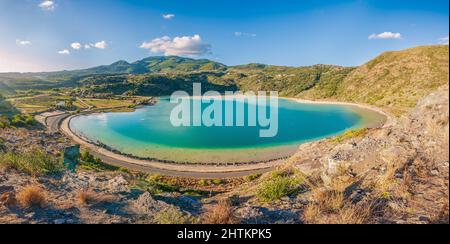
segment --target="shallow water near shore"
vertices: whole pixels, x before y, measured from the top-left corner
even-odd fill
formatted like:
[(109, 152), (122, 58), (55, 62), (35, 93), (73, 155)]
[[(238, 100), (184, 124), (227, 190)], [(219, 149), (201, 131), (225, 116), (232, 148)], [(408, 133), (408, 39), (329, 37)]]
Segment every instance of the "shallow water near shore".
[[(274, 137), (262, 139), (259, 135), (260, 130), (266, 128), (249, 126), (237, 127), (208, 127), (204, 126), (194, 127), (173, 127), (170, 121), (170, 113), (177, 104), (171, 104), (167, 98), (161, 98), (157, 104), (140, 108), (133, 112), (121, 113), (108, 113), (84, 115), (73, 118), (70, 123), (70, 128), (77, 134), (93, 142), (99, 142), (126, 154), (142, 158), (148, 158), (166, 161), (197, 163), (242, 163), (267, 161), (290, 156), (295, 152), (300, 144), (340, 134), (347, 130), (373, 126), (381, 124), (385, 120), (384, 116), (374, 111), (343, 105), (313, 104), (306, 104), (286, 99), (279, 99), (279, 111), (278, 134)], [(257, 106), (246, 103), (245, 118), (248, 117), (248, 106)], [(223, 120), (228, 116), (234, 116), (223, 112)], [(201, 108), (204, 109), (209, 105), (205, 104)], [(239, 102), (233, 101), (235, 107)]]

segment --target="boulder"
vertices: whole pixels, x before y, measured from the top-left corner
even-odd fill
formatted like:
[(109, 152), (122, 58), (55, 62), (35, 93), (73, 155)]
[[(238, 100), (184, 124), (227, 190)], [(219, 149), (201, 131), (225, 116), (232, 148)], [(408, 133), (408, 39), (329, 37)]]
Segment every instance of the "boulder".
[(159, 212), (170, 207), (170, 205), (164, 202), (160, 201), (154, 199), (149, 192), (146, 192), (139, 196), (139, 198), (131, 203), (131, 210), (137, 214), (146, 215), (154, 215)]

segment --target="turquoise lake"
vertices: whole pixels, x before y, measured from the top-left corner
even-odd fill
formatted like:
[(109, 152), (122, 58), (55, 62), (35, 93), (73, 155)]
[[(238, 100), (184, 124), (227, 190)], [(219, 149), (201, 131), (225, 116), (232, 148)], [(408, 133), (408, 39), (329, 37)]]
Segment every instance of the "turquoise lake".
[[(171, 110), (177, 105), (170, 103), (169, 98), (160, 98), (156, 105), (142, 107), (133, 112), (107, 113), (84, 115), (73, 118), (70, 123), (70, 129), (77, 134), (93, 142), (99, 142), (124, 153), (143, 158), (155, 159), (167, 161), (197, 163), (218, 163), (266, 161), (289, 156), (295, 152), (300, 144), (340, 134), (347, 130), (365, 127), (369, 127), (382, 123), (384, 117), (376, 112), (361, 109), (351, 106), (315, 104), (305, 104), (286, 99), (279, 99), (278, 122), (278, 133), (275, 137), (267, 138), (261, 138), (259, 134), (261, 127), (244, 126), (222, 127), (176, 127), (171, 124), (170, 119)], [(245, 107), (257, 105), (245, 103)], [(223, 111), (223, 117), (230, 116)], [(202, 109), (209, 105), (203, 104)], [(234, 107), (238, 102), (234, 101)], [(245, 113), (247, 118), (248, 109)]]

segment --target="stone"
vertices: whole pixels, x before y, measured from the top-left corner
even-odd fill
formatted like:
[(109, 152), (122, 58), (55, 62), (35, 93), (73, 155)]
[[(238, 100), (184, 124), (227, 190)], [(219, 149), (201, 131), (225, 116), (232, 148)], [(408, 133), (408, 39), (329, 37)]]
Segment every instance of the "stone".
[(66, 224), (66, 220), (64, 219), (57, 219), (53, 221), (55, 223), (53, 224), (59, 225)]
[(139, 198), (131, 203), (132, 209), (132, 210), (138, 214), (151, 215), (155, 215), (153, 214), (157, 213), (170, 206), (169, 204), (154, 199), (149, 192), (145, 192), (139, 196)]
[(129, 184), (127, 180), (121, 175), (119, 175), (112, 179), (107, 182), (107, 188), (113, 193), (128, 192), (129, 190)]
[(419, 221), (424, 222), (429, 222), (430, 220), (430, 218), (426, 216), (420, 216), (419, 219)]
[(288, 202), (290, 201), (290, 198), (288, 197), (283, 197), (282, 196), (281, 201)]

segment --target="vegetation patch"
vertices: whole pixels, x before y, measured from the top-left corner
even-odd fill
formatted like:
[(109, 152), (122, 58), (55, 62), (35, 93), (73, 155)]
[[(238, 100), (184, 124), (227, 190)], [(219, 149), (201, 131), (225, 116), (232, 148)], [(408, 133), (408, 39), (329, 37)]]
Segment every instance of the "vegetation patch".
[(218, 203), (213, 206), (205, 211), (201, 217), (202, 223), (207, 224), (236, 224), (239, 222), (237, 216), (236, 216), (234, 207), (232, 205), (231, 201), (230, 201), (226, 199), (222, 199), (218, 201)]
[(293, 194), (297, 193), (301, 190), (303, 181), (301, 177), (290, 172), (277, 171), (272, 174), (272, 176), (263, 182), (258, 189), (256, 195), (259, 200), (263, 202), (270, 202), (281, 199), (283, 197)]
[(11, 168), (27, 173), (31, 175), (45, 175), (58, 173), (62, 172), (65, 168), (63, 164), (62, 160), (56, 158), (39, 149), (33, 149), (29, 151), (22, 153), (8, 152), (0, 153), (0, 165), (4, 167)]
[(181, 211), (174, 207), (168, 207), (168, 208), (162, 211), (158, 212), (155, 216), (155, 221), (159, 224), (186, 224), (188, 223), (188, 219)]
[(137, 188), (143, 190), (150, 192), (152, 194), (160, 194), (166, 192), (180, 192), (180, 187), (176, 185), (164, 181), (162, 176), (158, 174), (148, 175), (150, 176), (143, 175), (138, 177), (136, 185)]
[(28, 186), (27, 186), (17, 193), (16, 197), (17, 201), (22, 208), (31, 208), (35, 207), (42, 208), (46, 206), (47, 204), (47, 192), (42, 189), (41, 187), (34, 185), (30, 185)]
[(81, 190), (76, 193), (76, 197), (78, 204), (82, 206), (86, 206), (96, 204), (112, 202), (114, 201), (114, 197), (109, 195), (102, 194), (91, 190)]
[(37, 124), (32, 115), (27, 114), (15, 114), (10, 120), (10, 125), (16, 127), (29, 127)]
[(362, 128), (364, 129), (349, 130), (347, 131), (343, 134), (331, 139), (333, 143), (341, 143), (347, 140), (354, 138), (360, 137), (366, 134), (368, 130), (367, 128)]
[(244, 181), (247, 182), (251, 182), (258, 179), (263, 175), (261, 174), (250, 174), (252, 175), (248, 175), (244, 177)]
[(85, 170), (98, 171), (96, 172), (105, 171), (117, 171), (122, 170), (121, 168), (113, 166), (103, 163), (101, 159), (95, 157), (87, 151), (85, 151), (80, 154), (80, 159), (81, 161), (78, 167)]

